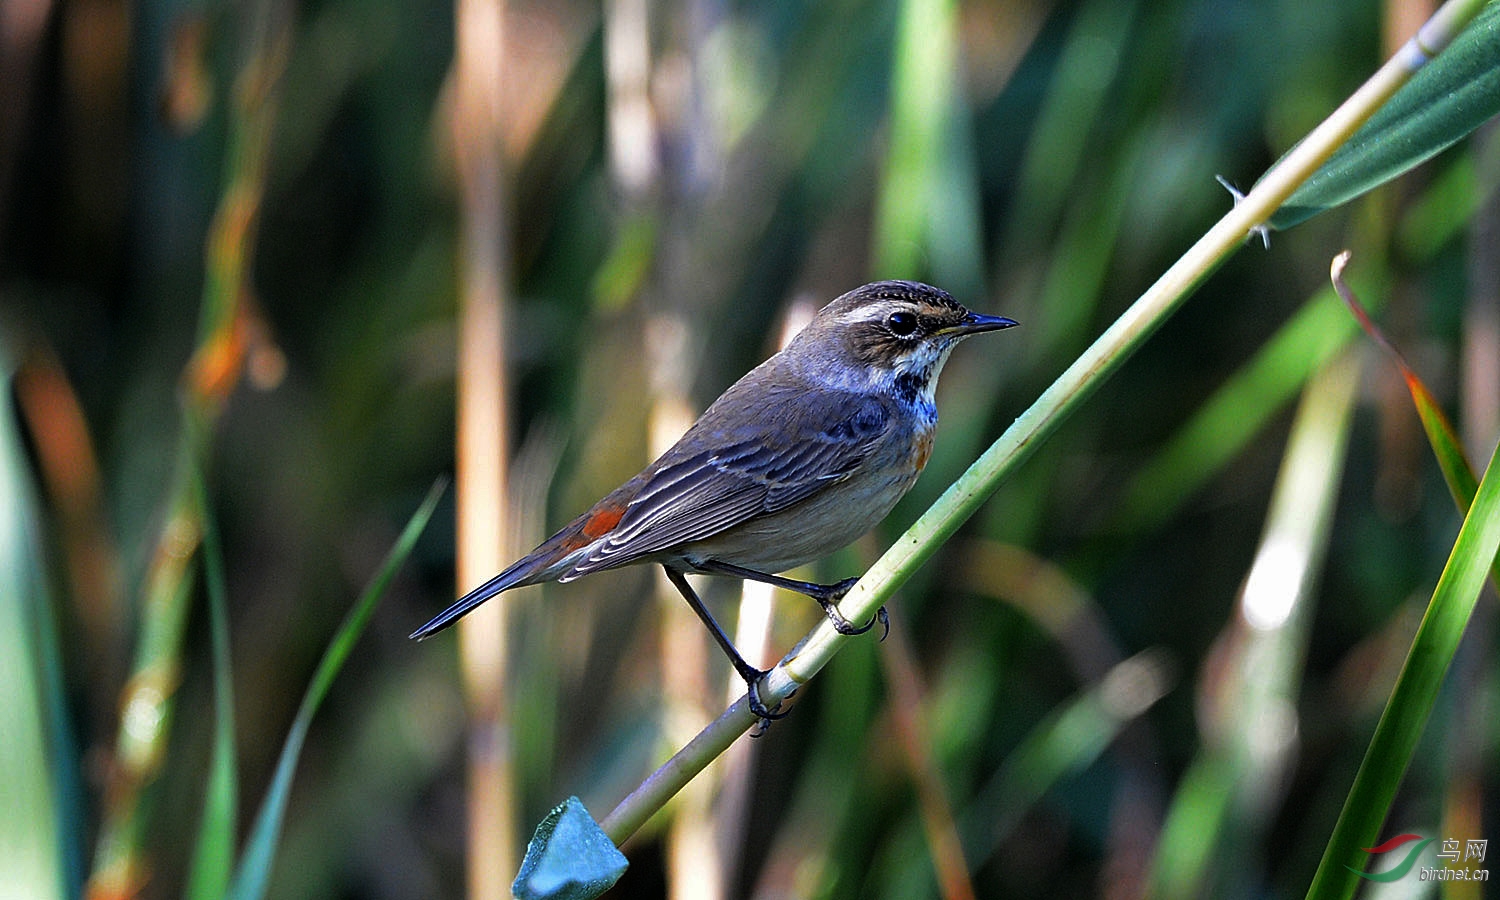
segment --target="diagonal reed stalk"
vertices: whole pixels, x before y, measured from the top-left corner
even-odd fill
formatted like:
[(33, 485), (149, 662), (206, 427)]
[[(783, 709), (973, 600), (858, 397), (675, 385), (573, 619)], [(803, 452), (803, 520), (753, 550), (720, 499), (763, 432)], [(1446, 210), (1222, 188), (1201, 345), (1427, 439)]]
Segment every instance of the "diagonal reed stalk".
[[(1042, 394), (862, 577), (841, 603), (845, 616), (857, 622), (869, 617), (992, 495), (1006, 475), (1015, 469), (1155, 331), (1246, 239), (1257, 231), (1301, 184), (1422, 66), (1442, 51), (1484, 5), (1483, 0), (1449, 0), (1398, 52), (1295, 147), (1185, 253), (1069, 367)], [(756, 722), (743, 697), (695, 737), (602, 820), (603, 830), (617, 845), (635, 831), (676, 792)], [(787, 697), (820, 670), (843, 645), (844, 639), (825, 621), (805, 637), (762, 682), (761, 696), (769, 705)]]

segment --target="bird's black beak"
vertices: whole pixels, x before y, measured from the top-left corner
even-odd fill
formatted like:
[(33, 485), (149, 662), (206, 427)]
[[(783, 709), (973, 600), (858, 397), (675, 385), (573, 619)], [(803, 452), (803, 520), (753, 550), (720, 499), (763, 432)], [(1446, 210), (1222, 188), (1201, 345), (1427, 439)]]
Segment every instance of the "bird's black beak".
[(960, 322), (947, 330), (951, 333), (967, 336), (967, 335), (1010, 328), (1019, 325), (1016, 321), (1007, 317), (986, 315), (972, 312), (968, 312)]

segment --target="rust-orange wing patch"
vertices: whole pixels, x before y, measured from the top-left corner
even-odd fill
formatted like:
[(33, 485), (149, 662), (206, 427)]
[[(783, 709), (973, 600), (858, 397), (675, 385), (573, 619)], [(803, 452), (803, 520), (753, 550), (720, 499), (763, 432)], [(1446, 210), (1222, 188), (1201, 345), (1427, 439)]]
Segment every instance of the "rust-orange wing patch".
[(626, 508), (626, 504), (609, 504), (601, 503), (592, 510), (582, 526), (581, 533), (591, 541), (596, 540), (613, 530), (624, 514)]

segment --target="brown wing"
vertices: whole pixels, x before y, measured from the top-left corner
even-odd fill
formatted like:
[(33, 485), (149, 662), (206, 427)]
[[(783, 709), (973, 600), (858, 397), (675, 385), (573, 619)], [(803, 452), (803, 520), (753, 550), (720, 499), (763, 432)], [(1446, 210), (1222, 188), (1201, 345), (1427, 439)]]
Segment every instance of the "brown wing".
[(850, 476), (866, 459), (890, 427), (892, 411), (876, 398), (855, 393), (816, 391), (775, 391), (754, 406), (717, 401), (682, 439), (645, 472), (645, 480), (608, 536), (558, 580), (567, 581), (598, 570), (616, 567), (689, 541), (700, 540), (760, 516), (782, 510)]

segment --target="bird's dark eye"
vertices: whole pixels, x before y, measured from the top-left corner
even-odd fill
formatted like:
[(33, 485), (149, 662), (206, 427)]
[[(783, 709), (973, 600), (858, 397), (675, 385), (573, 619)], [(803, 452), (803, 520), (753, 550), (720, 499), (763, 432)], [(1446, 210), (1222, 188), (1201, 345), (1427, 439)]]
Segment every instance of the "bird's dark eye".
[(918, 323), (917, 318), (913, 313), (902, 311), (890, 313), (886, 320), (886, 325), (892, 334), (899, 337), (905, 337), (910, 335), (916, 330)]

